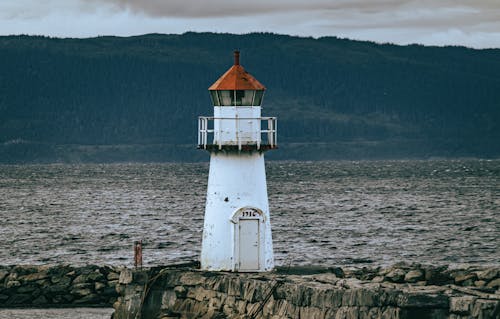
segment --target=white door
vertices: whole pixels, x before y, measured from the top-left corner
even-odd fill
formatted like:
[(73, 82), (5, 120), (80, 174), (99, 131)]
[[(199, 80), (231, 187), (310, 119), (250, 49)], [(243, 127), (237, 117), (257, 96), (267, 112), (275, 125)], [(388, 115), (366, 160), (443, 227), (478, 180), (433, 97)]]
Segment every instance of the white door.
[(260, 248), (259, 237), (259, 219), (239, 219), (239, 271), (245, 271), (259, 270), (259, 252)]

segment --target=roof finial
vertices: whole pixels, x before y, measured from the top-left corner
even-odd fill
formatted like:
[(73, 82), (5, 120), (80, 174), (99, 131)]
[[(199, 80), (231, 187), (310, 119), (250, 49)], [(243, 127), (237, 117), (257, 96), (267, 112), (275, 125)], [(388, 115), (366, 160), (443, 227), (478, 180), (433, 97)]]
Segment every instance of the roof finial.
[(235, 50), (234, 53), (234, 65), (240, 65), (240, 52), (239, 50)]

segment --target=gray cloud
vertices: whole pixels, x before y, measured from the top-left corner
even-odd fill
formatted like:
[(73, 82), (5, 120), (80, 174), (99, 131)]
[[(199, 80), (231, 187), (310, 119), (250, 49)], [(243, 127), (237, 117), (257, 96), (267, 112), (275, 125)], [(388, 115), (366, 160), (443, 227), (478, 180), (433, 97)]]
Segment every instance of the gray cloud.
[(25, 33), (83, 37), (106, 34), (129, 35), (155, 32), (164, 33), (181, 33), (187, 31), (205, 31), (243, 33), (255, 31), (264, 31), (305, 36), (337, 36), (382, 42), (434, 44), (438, 45), (459, 44), (477, 47), (500, 47), (500, 0), (271, 0), (236, 1), (232, 0), (49, 0), (13, 0), (0, 2), (0, 33), (7, 34)]
[[(267, 25), (272, 25), (276, 28), (281, 29), (285, 26), (295, 29), (296, 34), (301, 34), (300, 30), (296, 30), (296, 25), (306, 25), (310, 28), (316, 28), (311, 35), (334, 35), (336, 30), (362, 30), (365, 34), (372, 33), (372, 29), (381, 30), (395, 29), (394, 33), (405, 31), (411, 34), (419, 30), (423, 33), (428, 33), (431, 29), (436, 33), (445, 34), (453, 30), (461, 32), (464, 37), (471, 36), (471, 32), (496, 33), (500, 28), (500, 5), (498, 0), (373, 0), (307, 0), (258, 0), (248, 1), (216, 0), (208, 1), (186, 0), (91, 0), (109, 4), (115, 10), (125, 10), (158, 18), (162, 17), (193, 18), (197, 19), (212, 18), (259, 17), (259, 21), (264, 20)], [(277, 26), (269, 20), (280, 20), (281, 26)], [(233, 32), (239, 32), (236, 28)]]
[(310, 11), (335, 13), (336, 12), (356, 12), (363, 15), (375, 15), (383, 13), (398, 15), (401, 11), (410, 13), (415, 10), (423, 10), (432, 11), (439, 10), (443, 11), (447, 10), (451, 11), (465, 9), (478, 14), (485, 14), (492, 11), (498, 11), (500, 7), (498, 0), (372, 0), (306, 0), (254, 0), (250, 1), (216, 0), (207, 1), (193, 0), (80, 0), (97, 5), (105, 3), (110, 5), (116, 10), (129, 10), (133, 12), (145, 14), (156, 17), (187, 17), (196, 18), (255, 15), (260, 14), (280, 14), (288, 12), (305, 12)]

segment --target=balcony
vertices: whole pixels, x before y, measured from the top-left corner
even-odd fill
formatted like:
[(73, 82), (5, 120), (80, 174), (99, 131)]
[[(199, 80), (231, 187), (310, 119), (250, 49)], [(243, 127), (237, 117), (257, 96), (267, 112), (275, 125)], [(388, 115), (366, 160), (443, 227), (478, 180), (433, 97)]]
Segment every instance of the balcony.
[(224, 150), (251, 151), (253, 150), (264, 151), (277, 148), (277, 121), (276, 117), (270, 117), (248, 118), (236, 117), (232, 118), (228, 117), (210, 117), (200, 116), (198, 120), (198, 148), (211, 151)]

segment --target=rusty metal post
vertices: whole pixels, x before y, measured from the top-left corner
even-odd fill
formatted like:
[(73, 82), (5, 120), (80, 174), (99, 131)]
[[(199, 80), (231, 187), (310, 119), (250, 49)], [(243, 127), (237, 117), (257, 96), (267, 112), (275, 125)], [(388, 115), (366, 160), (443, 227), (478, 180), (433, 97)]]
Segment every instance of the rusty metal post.
[(134, 242), (134, 265), (136, 269), (139, 267), (142, 269), (143, 262), (142, 261), (142, 240), (140, 240)]

